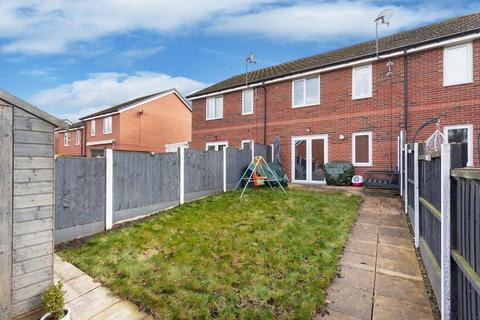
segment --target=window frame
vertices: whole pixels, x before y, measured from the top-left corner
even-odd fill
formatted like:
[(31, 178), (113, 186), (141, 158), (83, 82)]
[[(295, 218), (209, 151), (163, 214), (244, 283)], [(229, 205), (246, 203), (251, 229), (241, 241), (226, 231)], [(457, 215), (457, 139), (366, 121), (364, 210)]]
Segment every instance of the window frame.
[[(445, 87), (464, 84), (473, 83), (473, 47), (472, 42), (469, 42), (465, 43), (459, 44), (452, 46), (444, 47), (443, 52), (443, 59), (442, 63), (443, 63), (442, 67), (443, 75), (443, 86)], [(447, 81), (446, 76), (446, 59), (447, 51), (454, 49), (460, 48), (461, 47), (467, 47), (468, 51), (468, 60), (467, 58), (468, 66), (468, 79), (465, 81), (459, 82), (455, 82)]]
[(218, 141), (214, 142), (207, 142), (205, 147), (205, 151), (208, 151), (208, 147), (213, 146), (215, 147), (215, 150), (213, 151), (221, 151), (223, 150), (219, 150), (219, 146), (225, 145), (225, 148), (228, 148), (228, 141)]
[(81, 141), (81, 130), (76, 130), (76, 137), (75, 135), (76, 142), (75, 140), (75, 145), (80, 145)]
[(255, 143), (253, 139), (246, 139), (241, 141), (241, 149), (244, 150), (244, 143), (250, 143), (250, 148), (252, 156), (252, 159), (254, 159), (255, 153)]
[[(320, 105), (321, 101), (321, 82), (320, 75), (315, 76), (300, 78), (292, 80), (292, 89), (291, 100), (292, 108), (298, 108), (314, 106)], [(307, 99), (307, 88), (306, 84), (307, 80), (316, 78), (319, 79), (318, 80), (318, 102), (316, 102), (308, 104), (306, 103)], [(302, 81), (303, 83), (303, 103), (298, 105), (295, 105), (295, 83)]]
[[(223, 95), (219, 95), (215, 96), (206, 98), (206, 119), (207, 121), (214, 120), (223, 119), (223, 112), (224, 106)], [(213, 118), (209, 118), (208, 115), (208, 108), (209, 100), (213, 100), (212, 99), (214, 100), (214, 116)], [(222, 100), (222, 109), (221, 116), (219, 117), (217, 117), (216, 100), (221, 98)]]
[(448, 125), (444, 126), (444, 132), (443, 132), (445, 139), (446, 142), (449, 143), (448, 138), (448, 130), (461, 129), (467, 129), (467, 150), (468, 148), (467, 157), (468, 160), (467, 163), (468, 168), (473, 166), (474, 158), (474, 139), (473, 137), (474, 133), (473, 129), (473, 124), (461, 124), (459, 125)]
[[(250, 115), (254, 113), (254, 90), (252, 89), (247, 89), (242, 91), (242, 115)], [(245, 112), (245, 94), (249, 92), (251, 92), (252, 96), (252, 98), (251, 103), (252, 103), (251, 107), (251, 111), (249, 112)]]
[[(362, 132), (356, 132), (352, 133), (352, 164), (356, 167), (368, 167), (373, 166), (373, 142), (372, 131), (364, 131)], [(369, 150), (368, 154), (369, 160), (368, 162), (357, 162), (356, 159), (356, 143), (355, 138), (358, 136), (368, 136), (368, 142)]]
[[(364, 65), (352, 68), (352, 100), (356, 100), (365, 99), (373, 97), (373, 69), (372, 64), (367, 64), (369, 65)], [(367, 95), (363, 95), (361, 96), (356, 94), (355, 86), (356, 80), (355, 76), (356, 70), (363, 69), (368, 67), (369, 73), (369, 80), (370, 84), (369, 87), (369, 91)]]
[(91, 136), (95, 136), (96, 134), (96, 119), (92, 119), (90, 122), (90, 130), (91, 128), (90, 132)]
[[(108, 116), (103, 118), (103, 134), (111, 134), (112, 132), (113, 123), (112, 116)], [(109, 122), (109, 131), (106, 131), (106, 122)]]
[(70, 133), (71, 132), (68, 131), (64, 132), (64, 146), (70, 146)]

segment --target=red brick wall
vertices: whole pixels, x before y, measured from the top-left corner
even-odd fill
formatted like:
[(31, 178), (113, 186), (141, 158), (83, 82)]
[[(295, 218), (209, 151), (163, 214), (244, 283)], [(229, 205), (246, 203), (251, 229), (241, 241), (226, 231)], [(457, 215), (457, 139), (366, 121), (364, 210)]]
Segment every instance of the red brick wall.
[[(393, 65), (391, 78), (387, 76), (387, 60), (373, 63), (373, 97), (359, 100), (352, 100), (351, 94), (352, 78), (352, 68), (346, 68), (320, 74), (321, 89), (320, 104), (315, 106), (292, 109), (291, 104), (292, 84), (291, 80), (267, 85), (267, 144), (271, 144), (277, 135), (281, 140), (281, 159), (288, 175), (291, 176), (291, 136), (329, 134), (328, 160), (352, 160), (352, 132), (373, 131), (373, 167), (358, 167), (357, 172), (361, 174), (367, 169), (382, 169), (397, 165), (397, 137), (403, 126), (403, 78), (403, 57), (392, 58)], [(480, 126), (480, 92), (479, 88), (480, 74), (480, 40), (474, 41), (474, 83), (443, 88), (443, 49), (436, 49), (409, 55), (409, 94), (408, 139), (411, 140), (417, 128), (426, 120), (434, 116), (441, 116), (441, 125), (472, 123), (475, 137)], [(231, 147), (240, 147), (241, 140), (250, 138), (263, 143), (264, 95), (263, 88), (255, 88), (254, 115), (241, 116), (241, 91), (224, 94), (224, 119), (205, 121), (206, 99), (193, 100), (193, 148), (204, 149), (207, 142), (228, 140)], [(434, 131), (434, 127), (428, 127), (420, 136), (419, 140), (423, 141)], [(475, 154), (475, 164), (478, 164), (478, 158)], [(346, 137), (342, 141), (340, 135)], [(478, 141), (474, 138), (474, 145)]]
[[(75, 156), (82, 156), (82, 146), (84, 138), (83, 135), (83, 129), (76, 130), (70, 130), (70, 145), (65, 147), (64, 142), (64, 132), (55, 132), (55, 154), (60, 156), (64, 155)], [(79, 131), (81, 135), (80, 143), (78, 146), (76, 143), (76, 135)]]

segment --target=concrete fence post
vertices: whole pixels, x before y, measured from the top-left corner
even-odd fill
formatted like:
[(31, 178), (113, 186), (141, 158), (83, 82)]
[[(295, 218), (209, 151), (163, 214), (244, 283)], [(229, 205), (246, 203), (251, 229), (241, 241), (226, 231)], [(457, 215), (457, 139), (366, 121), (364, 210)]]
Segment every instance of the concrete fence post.
[(113, 225), (113, 149), (105, 149), (106, 174), (106, 184), (105, 182), (106, 190), (106, 196), (105, 198), (106, 202), (105, 206), (106, 210), (105, 221), (105, 229), (110, 230)]
[(179, 148), (180, 165), (179, 182), (179, 203), (182, 204), (184, 203), (184, 185), (185, 181), (184, 176), (184, 171), (185, 153), (185, 149), (186, 148), (183, 147)]
[(404, 156), (403, 151), (402, 153), (404, 147), (403, 134), (403, 130), (401, 130), (400, 133), (398, 140), (399, 140), (399, 147), (397, 152), (398, 154), (399, 162), (400, 182), (400, 194), (403, 198), (405, 192), (404, 191), (404, 179), (403, 175), (404, 159), (403, 161)]
[(227, 166), (226, 159), (227, 159), (226, 155), (227, 151), (227, 147), (224, 147), (223, 150), (223, 186), (223, 192), (226, 192), (227, 190)]
[(450, 212), (450, 186), (451, 152), (451, 148), (450, 144), (446, 143), (441, 145), (441, 314), (443, 320), (450, 320), (451, 316), (451, 265)]
[(420, 237), (419, 232), (419, 147), (417, 142), (414, 145), (414, 236), (415, 234), (414, 241), (415, 247), (418, 248), (419, 246), (419, 241)]
[(404, 165), (405, 169), (404, 180), (404, 212), (407, 213), (408, 213), (408, 144), (405, 144), (404, 155)]

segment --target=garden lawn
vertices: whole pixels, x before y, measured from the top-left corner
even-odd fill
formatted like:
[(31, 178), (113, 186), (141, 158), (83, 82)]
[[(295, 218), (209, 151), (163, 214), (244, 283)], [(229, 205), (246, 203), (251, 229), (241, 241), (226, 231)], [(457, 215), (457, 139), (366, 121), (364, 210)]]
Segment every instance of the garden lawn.
[(309, 319), (324, 306), (326, 288), (336, 274), (338, 260), (361, 201), (361, 197), (301, 190), (289, 190), (288, 198), (279, 191), (263, 190), (249, 190), (241, 200), (238, 193), (228, 193), (192, 202), (153, 216), (123, 228), (94, 236), (81, 246), (62, 249), (58, 254), (110, 288), (114, 293), (135, 303), (144, 310), (161, 319), (207, 319), (211, 318), (232, 319)]

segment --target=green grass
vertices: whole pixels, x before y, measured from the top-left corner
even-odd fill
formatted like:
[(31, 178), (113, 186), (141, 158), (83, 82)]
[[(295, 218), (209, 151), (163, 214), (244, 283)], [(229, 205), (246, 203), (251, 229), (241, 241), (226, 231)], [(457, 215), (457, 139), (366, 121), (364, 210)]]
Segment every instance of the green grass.
[(279, 192), (267, 190), (249, 190), (241, 200), (238, 193), (229, 193), (189, 203), (143, 220), (122, 229), (94, 236), (81, 246), (64, 249), (57, 253), (103, 283), (117, 294), (135, 303), (159, 319), (308, 319), (324, 307), (325, 289), (336, 274), (338, 259), (361, 201), (361, 197), (290, 189), (288, 197)]

